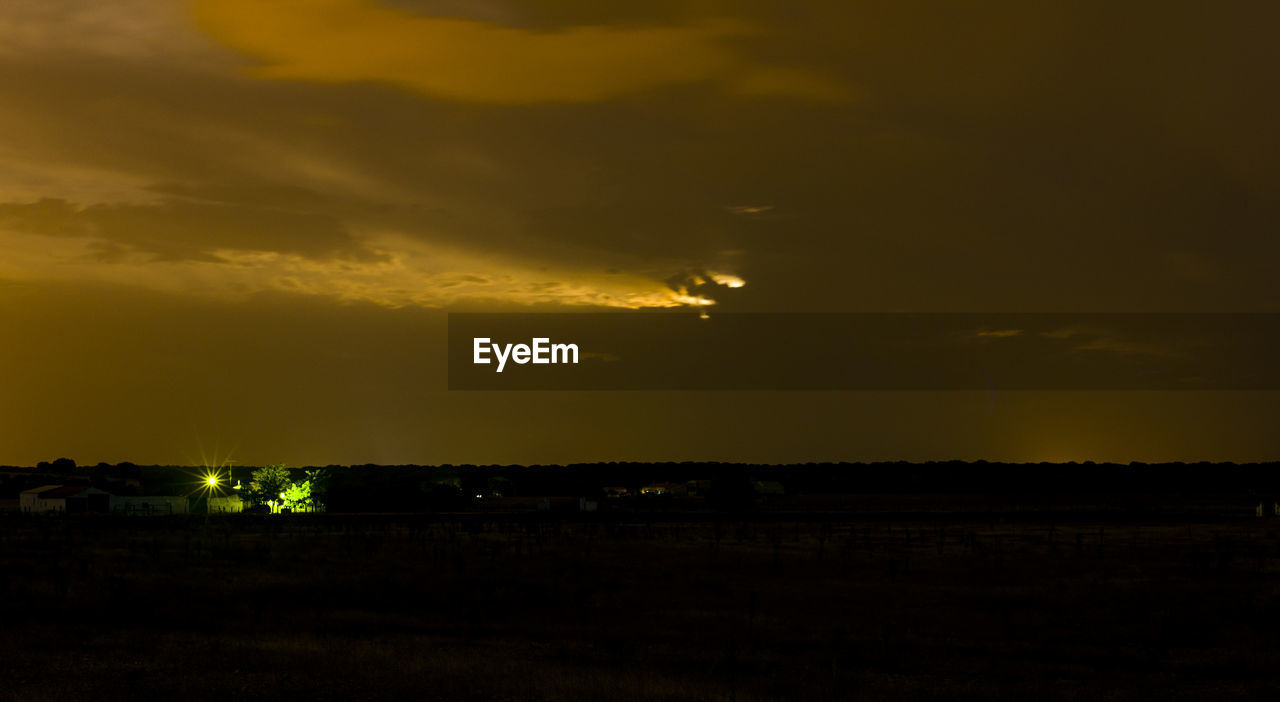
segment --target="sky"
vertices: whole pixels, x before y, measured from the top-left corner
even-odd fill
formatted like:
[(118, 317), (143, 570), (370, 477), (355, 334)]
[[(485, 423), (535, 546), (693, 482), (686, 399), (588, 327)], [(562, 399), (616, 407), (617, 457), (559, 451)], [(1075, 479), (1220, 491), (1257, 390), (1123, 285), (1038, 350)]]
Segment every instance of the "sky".
[(213, 456), (243, 463), (532, 463), (625, 460), (1275, 460), (1280, 398), (1265, 392), (451, 392), (445, 389), (445, 322), (448, 311), (617, 311), (693, 308), (740, 312), (1279, 312), (1280, 188), (1278, 5), (1264, 2), (993, 2), (665, 0), (621, 5), (580, 0), (8, 0), (0, 16), (0, 278), (0, 463), (27, 464), (66, 455), (80, 462), (199, 463)]

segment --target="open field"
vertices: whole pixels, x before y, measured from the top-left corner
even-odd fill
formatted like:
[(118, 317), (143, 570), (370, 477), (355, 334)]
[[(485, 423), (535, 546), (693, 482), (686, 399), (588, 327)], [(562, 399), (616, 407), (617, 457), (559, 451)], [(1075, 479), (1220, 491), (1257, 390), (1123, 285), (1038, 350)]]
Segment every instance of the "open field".
[(4, 517), (0, 526), (0, 659), (5, 660), (5, 695), (16, 700), (256, 697), (587, 700), (901, 699), (1254, 698), (1280, 689), (1280, 519), (1202, 510), (1154, 518), (1078, 514), (938, 512), (901, 516), (883, 510), (878, 514), (781, 512), (739, 515), (622, 514), (302, 515), (288, 517), (74, 518)]

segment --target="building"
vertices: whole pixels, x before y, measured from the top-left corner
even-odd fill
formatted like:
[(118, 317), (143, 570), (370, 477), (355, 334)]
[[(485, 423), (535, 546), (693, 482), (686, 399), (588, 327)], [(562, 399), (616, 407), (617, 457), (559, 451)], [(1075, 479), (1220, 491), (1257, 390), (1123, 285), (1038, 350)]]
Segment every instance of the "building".
[(24, 491), (20, 494), (19, 508), (22, 512), (31, 514), (54, 513), (70, 514), (85, 513), (106, 513), (135, 516), (144, 516), (186, 514), (207, 509), (214, 513), (239, 513), (245, 508), (242, 498), (237, 494), (198, 499), (198, 505), (193, 509), (193, 498), (186, 496), (147, 495), (116, 495), (88, 486), (47, 485)]
[(152, 496), (112, 496), (110, 503), (110, 509), (113, 514), (136, 516), (147, 516), (181, 514), (189, 513), (189, 499), (184, 496)]
[(20, 494), (19, 507), (22, 512), (32, 514), (52, 513), (71, 514), (96, 512), (107, 513), (110, 509), (112, 496), (107, 492), (88, 486), (47, 485), (25, 491)]
[(19, 507), (22, 513), (39, 513), (50, 511), (49, 505), (41, 497), (42, 494), (57, 489), (62, 486), (52, 485), (47, 485), (21, 492), (19, 498)]
[(244, 503), (239, 494), (231, 494), (229, 495), (208, 497), (208, 511), (212, 513), (239, 513), (243, 511), (244, 507)]

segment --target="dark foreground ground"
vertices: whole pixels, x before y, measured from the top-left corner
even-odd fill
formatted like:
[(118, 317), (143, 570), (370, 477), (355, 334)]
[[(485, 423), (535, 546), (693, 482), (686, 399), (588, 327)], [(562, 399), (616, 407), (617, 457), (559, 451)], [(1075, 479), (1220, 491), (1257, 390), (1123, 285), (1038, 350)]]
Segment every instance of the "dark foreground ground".
[(1086, 699), (1255, 699), (1280, 693), (1280, 518), (1205, 509), (1145, 516), (1061, 512), (775, 513), (764, 515), (460, 515), (129, 518), (0, 518), (0, 695), (14, 699), (410, 698), (447, 700)]

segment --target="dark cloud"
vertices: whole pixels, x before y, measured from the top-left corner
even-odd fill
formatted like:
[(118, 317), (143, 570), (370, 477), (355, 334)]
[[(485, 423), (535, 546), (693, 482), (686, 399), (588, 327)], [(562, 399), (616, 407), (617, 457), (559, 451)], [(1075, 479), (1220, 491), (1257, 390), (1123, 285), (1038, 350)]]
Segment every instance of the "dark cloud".
[[(995, 3), (963, 11), (881, 3), (828, 4), (785, 9), (766, 3), (665, 3), (620, 13), (574, 3), (523, 3), (487, 9), (522, 27), (671, 24), (724, 15), (767, 28), (743, 52), (822, 67), (857, 89), (860, 99), (847, 103), (745, 98), (683, 85), (595, 104), (485, 107), (411, 95), (376, 86), (247, 80), (235, 74), (110, 58), (89, 65), (66, 58), (8, 67), (14, 109), (44, 116), (28, 162), (72, 159), (157, 182), (221, 184), (179, 187), (176, 193), (332, 216), (348, 227), (392, 229), (433, 244), (583, 270), (619, 269), (660, 282), (686, 267), (723, 267), (723, 251), (741, 251), (731, 272), (753, 281), (750, 299), (766, 308), (1051, 308), (1261, 308), (1276, 301), (1264, 262), (1280, 252), (1266, 230), (1277, 213), (1275, 101), (1264, 87), (1274, 49), (1256, 29), (1272, 11), (1175, 6), (1140, 18), (1093, 3), (1036, 5)], [(421, 13), (461, 11), (419, 2), (403, 7)], [(773, 207), (741, 215), (733, 207)]]

